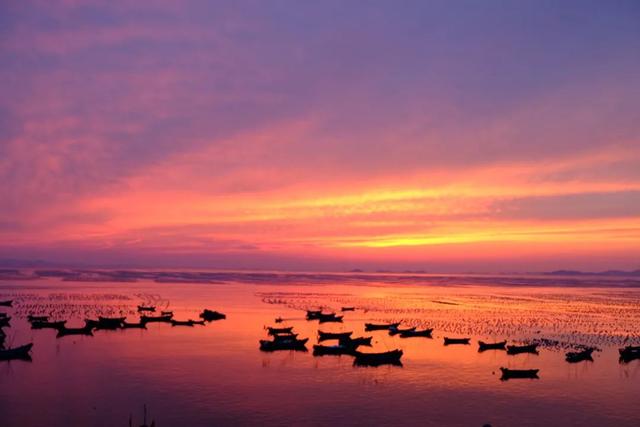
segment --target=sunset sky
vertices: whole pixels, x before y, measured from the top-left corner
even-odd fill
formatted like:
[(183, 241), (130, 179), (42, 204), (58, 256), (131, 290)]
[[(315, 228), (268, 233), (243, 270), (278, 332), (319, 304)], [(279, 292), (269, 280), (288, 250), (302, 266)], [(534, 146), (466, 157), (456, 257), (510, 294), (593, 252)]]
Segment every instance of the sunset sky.
[(7, 1), (0, 2), (0, 259), (39, 260), (71, 265), (283, 269), (287, 270), (410, 269), (444, 272), (536, 271), (563, 268), (592, 270), (640, 268), (640, 1), (149, 1)]

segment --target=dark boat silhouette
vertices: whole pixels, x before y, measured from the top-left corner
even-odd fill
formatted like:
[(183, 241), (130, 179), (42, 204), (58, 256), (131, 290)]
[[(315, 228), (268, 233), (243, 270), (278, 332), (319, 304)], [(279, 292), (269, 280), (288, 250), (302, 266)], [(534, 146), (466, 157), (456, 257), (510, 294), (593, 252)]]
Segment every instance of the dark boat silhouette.
[(431, 338), (432, 336), (433, 328), (427, 328), (429, 329), (419, 330), (407, 331), (400, 333), (400, 338), (422, 337)]
[(271, 341), (265, 340), (260, 340), (260, 350), (262, 351), (269, 352), (283, 350), (308, 351), (306, 345), (308, 338), (300, 339), (294, 338), (292, 339), (275, 340)]
[(193, 327), (196, 323), (196, 321), (190, 319), (188, 320), (182, 321), (173, 319), (172, 318), (170, 322), (172, 326), (186, 326)]
[(627, 346), (619, 350), (620, 358), (620, 363), (628, 363), (636, 359), (640, 359), (640, 346)]
[(292, 333), (280, 334), (276, 334), (272, 336), (272, 340), (275, 342), (297, 339), (298, 335), (299, 334), (295, 333), (291, 332)]
[(125, 317), (104, 317), (100, 316), (94, 329), (105, 330), (113, 330), (122, 328), (122, 325), (125, 320)]
[(201, 313), (200, 313), (199, 317), (206, 321), (214, 321), (219, 320), (226, 319), (226, 315), (222, 313), (215, 311), (204, 309), (205, 310)]
[(578, 352), (567, 352), (565, 356), (565, 360), (570, 363), (577, 363), (583, 361), (593, 361), (592, 356), (594, 349), (592, 348), (588, 348)]
[(173, 311), (161, 311), (161, 315), (168, 315), (172, 316), (174, 315)]
[(470, 342), (470, 338), (456, 338), (444, 337), (444, 345), (450, 345), (457, 344), (468, 345)]
[(527, 369), (529, 370), (511, 369), (501, 367), (500, 369), (502, 373), (501, 380), (505, 380), (521, 378), (538, 379), (538, 375), (539, 369)]
[(31, 324), (31, 328), (34, 329), (43, 329), (47, 328), (52, 329), (58, 329), (65, 326), (67, 321), (66, 320), (63, 320), (59, 321), (32, 321)]
[(355, 307), (349, 306), (347, 307), (342, 307), (341, 310), (342, 312), (351, 311), (355, 311)]
[(338, 340), (348, 338), (354, 333), (352, 332), (340, 332), (336, 333), (332, 332), (326, 332), (318, 330), (318, 340), (319, 342), (327, 340), (338, 339)]
[(525, 353), (536, 354), (537, 356), (538, 352), (537, 350), (538, 344), (536, 343), (532, 343), (534, 344), (522, 345), (511, 345), (507, 346), (507, 354), (512, 355), (520, 354)]
[(356, 351), (355, 354), (354, 365), (367, 366), (378, 366), (386, 364), (401, 365), (401, 361), (400, 360), (403, 354), (402, 350), (397, 349), (391, 351), (379, 353), (365, 353)]
[(385, 330), (389, 330), (392, 328), (396, 328), (400, 325), (400, 321), (396, 323), (379, 324), (369, 323), (365, 323), (365, 331)]
[(404, 332), (408, 332), (415, 331), (416, 327), (411, 327), (403, 329), (402, 329), (398, 327), (390, 327), (389, 329), (388, 327), (389, 335), (395, 335), (400, 334)]
[(169, 323), (171, 322), (173, 316), (171, 315), (150, 316), (142, 315), (140, 318), (140, 322), (143, 323), (149, 323), (153, 322), (160, 323), (160, 322)]
[(370, 347), (371, 345), (372, 337), (358, 337), (354, 338), (350, 337), (345, 337), (347, 338), (343, 338), (339, 339), (339, 343), (342, 345), (368, 346)]
[(31, 314), (27, 316), (27, 320), (30, 322), (44, 322), (48, 321), (49, 317), (50, 316), (42, 315), (44, 316), (39, 316), (31, 315)]
[(292, 333), (293, 327), (276, 328), (274, 327), (267, 327), (268, 335), (287, 334), (288, 334)]
[(281, 323), (285, 320), (281, 317), (277, 317), (274, 321), (276, 322), (274, 323)]
[(322, 312), (321, 310), (307, 310), (306, 317), (307, 320), (315, 320), (319, 319)]
[(14, 300), (3, 300), (5, 301), (0, 301), (0, 306), (11, 307), (12, 307), (13, 301)]
[(60, 338), (65, 336), (76, 335), (80, 335), (93, 336), (93, 328), (88, 325), (83, 326), (85, 327), (77, 328), (68, 328), (64, 326), (58, 329), (57, 338)]
[(0, 350), (0, 360), (14, 360), (18, 359), (25, 360), (31, 360), (30, 353), (34, 343), (30, 343), (25, 345), (8, 349)]
[(479, 347), (478, 351), (481, 352), (489, 350), (506, 350), (506, 344), (507, 340), (503, 341), (490, 343), (487, 343), (482, 341), (478, 341)]
[(122, 328), (125, 329), (136, 329), (134, 328), (142, 329), (146, 329), (146, 325), (145, 323), (141, 321), (137, 323), (131, 323), (124, 321), (122, 324)]
[(138, 305), (137, 307), (137, 311), (140, 312), (154, 312), (156, 311), (156, 307), (154, 306), (148, 306)]
[(320, 324), (321, 323), (336, 322), (341, 323), (342, 321), (344, 316), (341, 315), (339, 316), (334, 313), (324, 314), (322, 312), (318, 318)]

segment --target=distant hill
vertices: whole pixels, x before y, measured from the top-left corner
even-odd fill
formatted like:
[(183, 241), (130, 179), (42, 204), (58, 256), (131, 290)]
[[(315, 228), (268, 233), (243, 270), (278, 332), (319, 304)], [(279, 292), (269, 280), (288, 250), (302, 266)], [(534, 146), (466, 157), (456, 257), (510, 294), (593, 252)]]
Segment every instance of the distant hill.
[(632, 271), (614, 270), (609, 270), (598, 272), (586, 272), (574, 270), (559, 270), (548, 272), (542, 273), (546, 275), (571, 276), (593, 275), (600, 276), (640, 276), (640, 268)]

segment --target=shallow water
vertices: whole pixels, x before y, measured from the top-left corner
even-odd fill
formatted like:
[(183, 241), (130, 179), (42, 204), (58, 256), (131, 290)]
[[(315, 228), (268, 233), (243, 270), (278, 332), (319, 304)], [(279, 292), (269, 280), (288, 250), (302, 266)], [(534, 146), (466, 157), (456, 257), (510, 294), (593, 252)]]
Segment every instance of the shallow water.
[[(14, 309), (0, 308), (13, 316), (11, 328), (4, 328), (11, 345), (33, 342), (32, 362), (0, 362), (0, 412), (3, 426), (127, 426), (131, 415), (141, 425), (144, 404), (157, 426), (263, 425), (403, 425), (502, 426), (523, 425), (640, 426), (637, 398), (640, 393), (640, 360), (620, 365), (616, 350), (622, 343), (639, 344), (640, 289), (625, 281), (589, 279), (583, 285), (554, 278), (527, 282), (528, 278), (483, 278), (449, 276), (446, 281), (368, 276), (367, 280), (349, 275), (323, 276), (254, 276), (223, 275), (197, 283), (171, 283), (171, 277), (160, 280), (136, 277), (135, 281), (83, 281), (84, 276), (67, 282), (54, 278), (0, 281), (0, 299), (15, 298)], [(354, 367), (350, 356), (313, 357), (312, 352), (259, 352), (258, 340), (266, 337), (265, 329), (279, 315), (303, 337), (310, 337), (309, 350), (316, 341), (318, 322), (304, 320), (304, 309), (322, 307), (335, 310), (352, 305), (358, 310), (345, 313), (345, 323), (320, 325), (323, 331), (354, 331), (354, 335), (373, 335), (373, 350), (404, 349), (403, 366)], [(122, 314), (136, 320), (135, 305), (149, 302), (174, 311), (177, 319), (195, 318), (204, 307), (227, 313), (227, 319), (202, 326), (176, 327), (166, 324), (149, 324), (147, 330), (96, 331), (93, 337), (57, 337), (54, 330), (31, 330), (25, 318), (28, 313), (50, 313), (80, 327), (83, 317)], [(435, 328), (433, 339), (390, 337), (385, 331), (363, 332), (364, 321), (393, 321)], [(477, 340), (542, 341), (541, 354), (510, 356), (501, 351), (477, 352)], [(564, 361), (565, 348), (581, 344), (598, 346), (593, 362), (569, 364)], [(540, 379), (500, 381), (499, 367), (540, 369)], [(471, 336), (471, 346), (443, 346), (443, 336)]]

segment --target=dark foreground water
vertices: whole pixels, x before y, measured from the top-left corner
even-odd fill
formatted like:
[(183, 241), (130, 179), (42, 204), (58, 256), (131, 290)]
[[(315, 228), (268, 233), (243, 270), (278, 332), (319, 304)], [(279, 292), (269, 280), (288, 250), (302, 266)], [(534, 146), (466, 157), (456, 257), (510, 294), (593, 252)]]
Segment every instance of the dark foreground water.
[[(277, 275), (252, 277), (225, 276), (199, 283), (174, 283), (180, 279), (137, 278), (132, 282), (105, 281), (105, 277), (41, 278), (30, 280), (0, 279), (0, 300), (14, 298), (14, 308), (0, 308), (12, 316), (11, 327), (4, 329), (10, 346), (33, 342), (32, 361), (0, 362), (0, 426), (127, 426), (132, 415), (136, 426), (142, 423), (143, 405), (157, 426), (292, 425), (341, 425), (502, 426), (640, 426), (640, 360), (620, 365), (616, 349), (623, 344), (639, 344), (640, 289), (626, 279), (586, 279), (582, 287), (579, 279), (546, 278), (541, 282), (525, 278), (452, 277), (430, 280), (370, 276), (364, 279), (341, 275), (325, 278)], [(80, 326), (85, 317), (122, 314), (136, 321), (135, 305), (150, 302), (162, 309), (174, 310), (176, 319), (195, 318), (204, 307), (225, 312), (228, 319), (203, 326), (176, 327), (166, 324), (149, 324), (147, 330), (96, 331), (93, 337), (57, 337), (54, 330), (31, 330), (25, 316), (30, 313), (52, 313), (54, 318), (69, 319), (69, 326)], [(338, 309), (351, 304), (358, 310), (345, 313), (345, 323), (320, 325), (325, 331), (354, 331), (354, 335), (374, 335), (373, 350), (404, 349), (403, 366), (354, 367), (351, 356), (312, 356), (319, 324), (304, 320), (304, 308)], [(278, 315), (304, 337), (310, 337), (309, 352), (260, 353), (258, 343)], [(401, 320), (408, 325), (435, 327), (433, 339), (391, 337), (384, 331), (364, 333), (364, 321)], [(477, 352), (477, 340), (542, 341), (541, 354), (510, 356), (501, 351)], [(579, 344), (598, 346), (594, 361), (571, 365), (563, 361), (566, 349)], [(499, 367), (540, 369), (539, 379), (500, 381)], [(471, 336), (471, 346), (443, 346), (443, 336)]]

